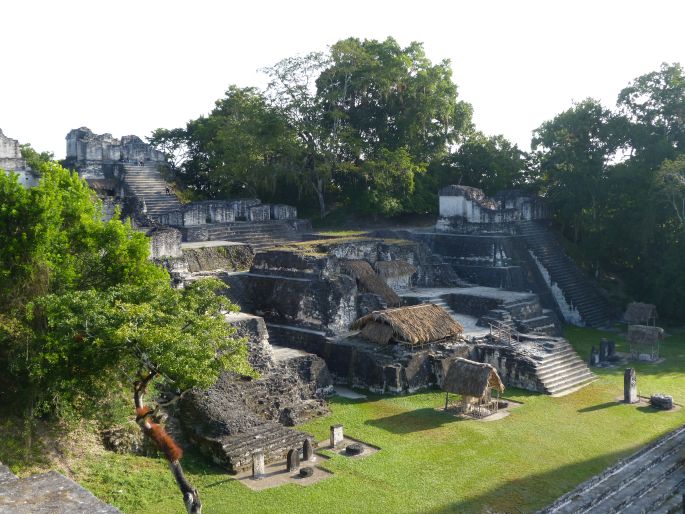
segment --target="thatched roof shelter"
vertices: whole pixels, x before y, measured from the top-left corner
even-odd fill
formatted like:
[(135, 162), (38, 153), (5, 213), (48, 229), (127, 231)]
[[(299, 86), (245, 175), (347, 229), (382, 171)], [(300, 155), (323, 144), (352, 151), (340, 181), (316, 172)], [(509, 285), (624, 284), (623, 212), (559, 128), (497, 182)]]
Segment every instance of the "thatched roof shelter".
[(370, 341), (380, 344), (387, 344), (392, 340), (413, 345), (420, 345), (452, 338), (462, 333), (464, 329), (458, 322), (454, 320), (444, 308), (433, 304), (422, 304), (418, 305), (396, 308), (373, 312), (357, 320), (350, 327), (355, 330), (361, 330), (361, 336)]
[(413, 275), (417, 270), (415, 267), (406, 261), (402, 260), (394, 260), (390, 261), (378, 261), (373, 265), (378, 275), (384, 279), (393, 278), (409, 275)]
[(632, 344), (652, 345), (657, 343), (662, 340), (664, 336), (664, 328), (644, 325), (630, 325), (628, 328), (628, 341)]
[(401, 299), (389, 285), (376, 273), (368, 262), (363, 260), (347, 260), (342, 263), (342, 269), (347, 273), (356, 279), (358, 285), (363, 291), (379, 295), (389, 306), (393, 307), (401, 305)]
[(632, 302), (627, 307), (623, 317), (626, 322), (630, 324), (641, 325), (654, 325), (657, 318), (657, 310), (656, 305), (638, 302)]
[(456, 358), (450, 366), (444, 379), (442, 388), (447, 392), (473, 397), (480, 398), (486, 395), (490, 389), (496, 389), (501, 393), (505, 389), (496, 369), (490, 364), (477, 362), (461, 358)]

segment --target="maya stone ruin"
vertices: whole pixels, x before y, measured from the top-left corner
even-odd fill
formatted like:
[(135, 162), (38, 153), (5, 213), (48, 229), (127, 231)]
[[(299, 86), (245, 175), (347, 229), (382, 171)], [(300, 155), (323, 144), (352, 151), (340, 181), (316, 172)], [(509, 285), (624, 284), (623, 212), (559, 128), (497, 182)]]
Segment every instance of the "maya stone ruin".
[[(166, 181), (168, 169), (162, 155), (135, 136), (98, 135), (83, 126), (67, 134), (67, 163), (81, 174), (104, 202), (106, 217), (117, 207), (150, 237), (151, 258), (168, 269), (177, 288), (202, 276), (215, 276), (229, 286), (225, 293), (242, 311), (225, 317), (248, 342), (250, 364), (261, 373), (257, 380), (226, 373), (207, 391), (191, 390), (164, 402), (174, 437), (198, 447), (206, 456), (229, 472), (261, 477), (270, 463), (283, 462), (283, 469), (310, 474), (315, 444), (312, 435), (292, 427), (329, 411), (325, 400), (337, 385), (358, 387), (382, 394), (399, 394), (435, 387), (467, 397), (460, 408), (486, 416), (497, 410), (499, 393), (509, 386), (552, 395), (568, 394), (592, 382), (596, 377), (561, 334), (561, 321), (581, 326), (606, 327), (612, 318), (607, 298), (561, 249), (550, 227), (549, 210), (541, 199), (519, 191), (505, 191), (491, 198), (472, 187), (452, 185), (439, 190), (439, 216), (433, 228), (372, 230), (357, 236), (337, 237), (317, 235), (292, 205), (266, 205), (256, 198), (238, 198), (181, 204)], [(16, 171), (25, 170), (15, 143), (0, 133), (0, 163)], [(607, 342), (590, 358), (590, 364), (613, 357), (614, 348)], [(342, 426), (331, 426), (330, 443), (334, 448), (343, 442)], [(635, 399), (633, 376), (627, 376), (626, 403)]]

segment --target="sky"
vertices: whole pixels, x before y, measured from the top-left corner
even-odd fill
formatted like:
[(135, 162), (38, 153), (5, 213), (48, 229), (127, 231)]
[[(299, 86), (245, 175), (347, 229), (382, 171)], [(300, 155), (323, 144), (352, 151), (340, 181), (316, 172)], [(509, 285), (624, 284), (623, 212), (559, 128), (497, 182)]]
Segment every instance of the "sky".
[(592, 96), (612, 108), (620, 90), (638, 76), (658, 69), (662, 62), (685, 62), (685, 39), (682, 34), (685, 1), (579, 0), (563, 1), (353, 0), (334, 2), (304, 0), (245, 2), (190, 0), (47, 1), (23, 0), (3, 2), (0, 12), (0, 127), (6, 135), (41, 150), (53, 151), (58, 159), (65, 156), (65, 136), (71, 129), (86, 126), (98, 133), (147, 137), (156, 127), (174, 128), (211, 111), (215, 101), (222, 97), (229, 85), (265, 87), (266, 78), (259, 70), (289, 56), (322, 50), (343, 38), (384, 39), (391, 35), (403, 46), (415, 40), (424, 43), (426, 54), (434, 62), (450, 59), (460, 99), (473, 104), (475, 127), (489, 135), (502, 134), (527, 151), (533, 130), (576, 102)]

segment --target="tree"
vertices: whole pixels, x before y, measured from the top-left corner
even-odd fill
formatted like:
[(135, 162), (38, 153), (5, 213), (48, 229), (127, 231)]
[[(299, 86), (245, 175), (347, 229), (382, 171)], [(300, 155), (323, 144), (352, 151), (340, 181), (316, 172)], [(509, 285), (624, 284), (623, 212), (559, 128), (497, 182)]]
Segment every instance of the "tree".
[(151, 412), (143, 411), (142, 396), (150, 380), (160, 376), (179, 389), (210, 385), (224, 368), (248, 375), (252, 373), (247, 363), (244, 341), (233, 338), (233, 329), (224, 321), (224, 313), (237, 308), (213, 292), (226, 286), (217, 281), (198, 281), (181, 290), (172, 289), (168, 273), (148, 259), (149, 249), (147, 237), (116, 217), (107, 222), (101, 221), (99, 204), (83, 179), (54, 163), (43, 165), (40, 185), (30, 189), (21, 188), (14, 174), (0, 176), (0, 364), (3, 370), (2, 407), (8, 410), (22, 406), (27, 420), (39, 414), (63, 416), (70, 411), (82, 417), (105, 397), (126, 386), (136, 377), (134, 399), (143, 431), (150, 435), (167, 457), (190, 512), (200, 512), (199, 495), (185, 479), (179, 461), (180, 455), (151, 421)]
[(21, 145), (20, 149), (22, 158), (26, 161), (28, 166), (35, 171), (39, 173), (43, 165), (48, 163), (54, 160), (54, 153), (46, 151), (38, 153), (29, 143)]
[(299, 180), (316, 194), (321, 218), (326, 217), (326, 190), (330, 183), (337, 163), (336, 156), (339, 146), (339, 133), (337, 129), (329, 130), (323, 123), (323, 106), (315, 88), (316, 79), (329, 62), (327, 56), (319, 52), (314, 52), (307, 55), (283, 59), (273, 66), (262, 70), (271, 78), (267, 90), (269, 100), (282, 114), (296, 135), (298, 143)]
[(457, 100), (457, 89), (452, 79), (450, 64), (447, 60), (435, 65), (426, 57), (422, 44), (415, 42), (403, 49), (392, 37), (382, 41), (350, 38), (338, 42), (330, 48), (330, 63), (321, 73), (316, 82), (318, 95), (321, 99), (326, 116), (325, 121), (329, 129), (340, 134), (345, 147), (344, 157), (352, 160), (368, 158), (383, 149), (393, 151), (404, 147), (416, 162), (426, 162), (445, 153), (449, 145), (458, 141), (471, 127), (471, 106)]
[(685, 151), (685, 74), (681, 65), (677, 63), (670, 64), (662, 63), (660, 70), (648, 73), (637, 78), (619, 93), (617, 104), (624, 114), (636, 125), (633, 136), (633, 146), (638, 152), (659, 146), (660, 152), (653, 158), (659, 163), (665, 158), (671, 158), (674, 151)]
[(606, 181), (608, 166), (618, 150), (625, 144), (621, 131), (616, 129), (622, 124), (622, 120), (606, 109), (597, 100), (587, 99), (542, 125), (535, 131), (531, 146), (536, 152), (545, 194), (556, 209), (563, 228), (568, 225), (573, 231), (573, 241), (578, 242), (582, 231), (598, 231), (606, 191)]
[(668, 204), (670, 213), (674, 216), (678, 227), (681, 230), (685, 229), (685, 154), (681, 154), (674, 160), (666, 160), (657, 171), (655, 177), (655, 184), (658, 195)]
[(151, 136), (147, 138), (150, 145), (163, 153), (172, 173), (180, 171), (182, 166), (189, 157), (188, 138), (186, 130), (182, 128), (169, 129), (159, 128), (154, 130)]

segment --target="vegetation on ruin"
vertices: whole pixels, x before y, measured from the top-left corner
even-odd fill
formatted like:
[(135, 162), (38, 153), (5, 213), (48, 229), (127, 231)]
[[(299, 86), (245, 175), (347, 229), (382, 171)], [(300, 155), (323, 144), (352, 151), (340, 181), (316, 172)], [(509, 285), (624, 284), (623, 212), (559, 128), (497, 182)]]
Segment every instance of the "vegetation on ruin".
[[(559, 398), (509, 388), (503, 396), (523, 403), (506, 418), (495, 422), (461, 421), (435, 410), (443, 404), (444, 393), (431, 391), (401, 396), (371, 396), (365, 400), (332, 399), (332, 414), (299, 427), (315, 434), (318, 439), (326, 439), (331, 423), (343, 423), (347, 434), (383, 448), (377, 454), (357, 461), (336, 455), (324, 465), (335, 475), (312, 486), (289, 485), (254, 493), (196, 453), (188, 453), (184, 461), (190, 479), (200, 489), (207, 513), (240, 512), (408, 512), (423, 513), (472, 512), (529, 512), (541, 507), (609, 465), (685, 422), (685, 410), (666, 412), (616, 403), (622, 395), (623, 367), (596, 370), (600, 380), (576, 393)], [(128, 513), (184, 512), (175, 497), (175, 485), (163, 460), (75, 448), (66, 448), (56, 464), (97, 495)], [(677, 399), (685, 397), (685, 332), (672, 330), (662, 347), (666, 361), (660, 364), (636, 363), (640, 393), (668, 392)], [(601, 337), (616, 338), (619, 352), (627, 350), (624, 339), (613, 333), (568, 327), (565, 334), (584, 359)], [(42, 466), (36, 463), (36, 467), (15, 465), (13, 469), (24, 475)], [(1, 440), (0, 458), (7, 453), (8, 438)]]

